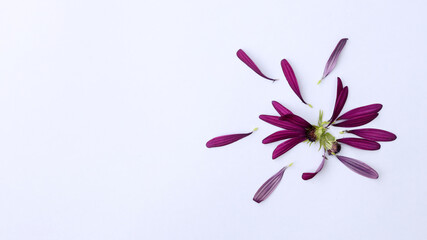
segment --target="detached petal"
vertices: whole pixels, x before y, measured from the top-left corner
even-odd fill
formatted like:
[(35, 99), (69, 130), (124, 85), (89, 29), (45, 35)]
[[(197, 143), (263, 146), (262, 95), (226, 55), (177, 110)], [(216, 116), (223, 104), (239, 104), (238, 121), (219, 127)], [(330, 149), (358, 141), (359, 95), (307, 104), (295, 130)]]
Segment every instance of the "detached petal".
[(344, 38), (339, 41), (339, 42), (332, 53), (326, 64), (322, 78), (319, 82), (329, 75), (335, 67), (337, 63), (338, 58), (348, 39), (349, 38)]
[(273, 150), (273, 154), (272, 158), (275, 159), (282, 155), (291, 149), (298, 144), (306, 140), (306, 139), (305, 135), (304, 137), (298, 137), (290, 139), (278, 145), (274, 151)]
[(283, 130), (274, 133), (265, 138), (262, 142), (264, 144), (266, 144), (282, 140), (290, 138), (299, 137), (304, 137), (305, 135), (305, 133), (301, 131)]
[(241, 49), (240, 48), (237, 52), (237, 55), (239, 59), (243, 62), (255, 72), (260, 76), (264, 78), (272, 81), (276, 81), (278, 79), (273, 79), (268, 77), (263, 74), (257, 66), (245, 52)]
[(339, 97), (338, 95), (337, 97), (334, 109), (333, 114), (330, 120), (328, 121), (330, 122), (328, 126), (334, 122), (339, 115), (343, 108), (347, 99), (348, 95), (348, 87), (346, 86), (340, 93)]
[(304, 133), (305, 129), (304, 128), (298, 125), (291, 122), (280, 120), (280, 117), (276, 116), (266, 115), (260, 115), (259, 118), (264, 121), (278, 127), (290, 130), (303, 131)]
[(325, 154), (324, 156), (323, 154), (323, 158), (321, 163), (317, 169), (314, 173), (307, 172), (302, 174), (302, 179), (304, 180), (308, 180), (312, 178), (318, 174), (316, 173), (319, 173), (323, 168), (326, 158)]
[(262, 202), (263, 201), (268, 198), (271, 193), (273, 192), (280, 182), (282, 178), (284, 173), (288, 166), (285, 166), (278, 172), (266, 181), (258, 190), (255, 194), (253, 198), (254, 201), (258, 203)]
[(379, 114), (378, 113), (374, 113), (374, 114), (363, 115), (347, 120), (343, 121), (339, 123), (333, 124), (331, 125), (338, 127), (356, 127), (364, 125), (370, 122), (376, 118)]
[(369, 140), (360, 138), (340, 138), (342, 139), (337, 139), (338, 142), (346, 144), (350, 146), (364, 150), (376, 150), (380, 149), (381, 145), (378, 143), (374, 141)]
[(345, 132), (351, 133), (363, 138), (374, 141), (394, 141), (397, 137), (396, 135), (390, 132), (383, 130), (380, 129), (366, 128), (367, 129), (363, 129), (349, 130)]
[(345, 113), (337, 119), (341, 120), (346, 119), (350, 119), (362, 116), (362, 115), (366, 115), (373, 114), (378, 112), (382, 109), (382, 105), (380, 104), (370, 104), (372, 105), (368, 105), (356, 108), (349, 111)]
[(287, 80), (290, 86), (295, 93), (301, 100), (304, 104), (307, 104), (304, 100), (300, 92), (299, 86), (295, 75), (293, 70), (291, 66), (286, 59), (283, 59), (281, 62), (282, 69)]
[(369, 178), (376, 179), (379, 177), (378, 173), (372, 168), (366, 164), (358, 160), (343, 156), (337, 155), (335, 156), (346, 166), (353, 171), (361, 175)]
[(304, 119), (300, 117), (297, 115), (291, 114), (287, 114), (289, 115), (282, 116), (281, 115), (280, 120), (286, 121), (302, 127), (305, 128), (310, 128), (312, 125)]
[(276, 101), (272, 101), (272, 104), (273, 106), (280, 115), (283, 116), (287, 114), (293, 114), (290, 110), (285, 107), (278, 102)]
[[(206, 145), (208, 148), (219, 147), (227, 145), (237, 141), (252, 134), (254, 132), (249, 132), (251, 133), (237, 134), (225, 135), (213, 138), (206, 143)], [(253, 130), (256, 131), (256, 129)]]

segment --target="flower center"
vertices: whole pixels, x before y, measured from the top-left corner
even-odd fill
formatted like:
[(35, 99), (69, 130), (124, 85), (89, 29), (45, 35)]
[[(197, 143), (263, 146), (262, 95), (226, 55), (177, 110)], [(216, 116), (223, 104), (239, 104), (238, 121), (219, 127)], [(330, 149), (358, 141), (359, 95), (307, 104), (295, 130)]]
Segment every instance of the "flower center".
[(307, 129), (306, 134), (307, 137), (309, 141), (314, 142), (312, 141), (319, 142), (320, 147), (319, 150), (323, 147), (325, 151), (326, 151), (330, 154), (335, 154), (339, 152), (341, 148), (340, 144), (337, 143), (335, 137), (331, 134), (328, 131), (327, 133), (328, 129), (329, 122), (325, 121), (323, 121), (323, 112), (321, 111), (319, 112), (319, 116), (318, 125), (316, 126), (312, 126), (312, 128)]

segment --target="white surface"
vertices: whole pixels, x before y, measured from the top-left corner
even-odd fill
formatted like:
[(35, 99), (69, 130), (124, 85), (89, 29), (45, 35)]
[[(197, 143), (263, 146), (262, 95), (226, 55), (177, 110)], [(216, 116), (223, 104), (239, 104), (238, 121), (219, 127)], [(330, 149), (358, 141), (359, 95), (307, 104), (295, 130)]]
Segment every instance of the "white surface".
[[(427, 7), (424, 1), (194, 1), (146, 1), (1, 1), (0, 6), (0, 239), (62, 239), (310, 239), (426, 239), (427, 163), (425, 156), (426, 118)], [(316, 147), (298, 146), (274, 162), (270, 156), (276, 144), (262, 145), (261, 140), (277, 129), (257, 119), (259, 114), (274, 114), (270, 100), (277, 100), (314, 123), (321, 108), (329, 118), (335, 100), (336, 76), (340, 76), (351, 91), (344, 111), (363, 105), (378, 102), (384, 105), (379, 117), (368, 126), (391, 130), (398, 135), (397, 141), (383, 144), (381, 151), (371, 152), (345, 148), (342, 154), (362, 160), (376, 169), (381, 177), (377, 180), (366, 179), (352, 172), (334, 158), (330, 159), (322, 172), (308, 183), (301, 179), (302, 172), (316, 169), (322, 158)], [(283, 166), (294, 161), (294, 166), (286, 171), (282, 182), (268, 200), (259, 205), (252, 201), (253, 195), (261, 184)], [(304, 98), (315, 107), (309, 108), (300, 103), (284, 80), (279, 63), (282, 58), (287, 58), (295, 69)], [(217, 135), (250, 131), (253, 127), (261, 127), (254, 135), (225, 148), (207, 149), (204, 142)], [(320, 86), (316, 86), (331, 51), (342, 36), (350, 38), (335, 70)], [(281, 79), (274, 84), (259, 77), (236, 58), (235, 53), (239, 48), (244, 49), (267, 75)]]

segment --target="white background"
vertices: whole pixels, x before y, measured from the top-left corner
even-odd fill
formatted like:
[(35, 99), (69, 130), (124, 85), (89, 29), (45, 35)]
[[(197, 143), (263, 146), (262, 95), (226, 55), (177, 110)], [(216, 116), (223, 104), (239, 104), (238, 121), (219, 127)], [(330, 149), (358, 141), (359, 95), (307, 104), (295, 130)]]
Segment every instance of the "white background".
[[(0, 1), (0, 240), (139, 239), (425, 239), (427, 214), (426, 108), (427, 18), (425, 1), (228, 1), (153, 1), (22, 1)], [(378, 180), (367, 179), (352, 172), (334, 158), (330, 158), (322, 172), (309, 182), (301, 179), (302, 172), (315, 170), (322, 159), (316, 146), (299, 145), (277, 160), (271, 160), (271, 154), (276, 144), (262, 145), (262, 139), (278, 129), (257, 119), (259, 114), (275, 114), (270, 101), (277, 100), (314, 124), (321, 108), (329, 119), (334, 102), (337, 76), (341, 76), (350, 91), (345, 111), (355, 107), (378, 102), (384, 105), (379, 117), (367, 126), (393, 131), (399, 137), (396, 141), (382, 144), (381, 150), (372, 152), (343, 147), (342, 155), (359, 159), (374, 167), (381, 174)], [(253, 203), (252, 197), (260, 185), (283, 166), (295, 162), (286, 172), (277, 190), (262, 204)], [(286, 57), (294, 68), (303, 96), (314, 108), (303, 106), (286, 83), (279, 62)], [(206, 149), (205, 142), (218, 135), (251, 131), (255, 127), (261, 128), (254, 135), (223, 148)], [(349, 37), (335, 70), (321, 85), (317, 85), (327, 59), (341, 37)], [(281, 79), (274, 84), (256, 75), (234, 55), (239, 48), (245, 49), (266, 75)]]

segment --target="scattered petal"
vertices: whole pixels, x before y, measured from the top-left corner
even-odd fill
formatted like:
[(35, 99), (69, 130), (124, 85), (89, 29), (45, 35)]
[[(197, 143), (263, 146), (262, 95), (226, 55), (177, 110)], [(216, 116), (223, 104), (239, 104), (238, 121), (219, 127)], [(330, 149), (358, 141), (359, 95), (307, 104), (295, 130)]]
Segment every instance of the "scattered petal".
[(206, 145), (208, 148), (219, 147), (227, 145), (235, 142), (241, 139), (250, 135), (255, 131), (257, 130), (257, 128), (252, 131), (253, 132), (241, 134), (233, 134), (216, 137), (210, 140), (206, 143)]
[(280, 119), (281, 120), (293, 123), (294, 124), (300, 126), (304, 128), (308, 128), (312, 127), (312, 125), (304, 119), (300, 117), (297, 115), (292, 114), (288, 114), (284, 116), (281, 116)]
[(346, 102), (348, 95), (348, 87), (346, 86), (340, 93), (339, 97), (338, 95), (337, 97), (334, 109), (333, 114), (330, 120), (328, 121), (330, 122), (328, 126), (334, 122), (341, 112)]
[(264, 144), (266, 144), (282, 140), (290, 138), (299, 137), (304, 137), (305, 135), (305, 133), (301, 131), (283, 130), (274, 133), (265, 138), (262, 142)]
[(322, 169), (324, 165), (326, 159), (327, 159), (325, 155), (323, 155), (323, 158), (321, 163), (317, 169), (314, 173), (307, 172), (302, 174), (302, 179), (304, 180), (308, 180), (312, 178), (318, 174), (316, 173), (319, 173)]
[(278, 127), (290, 130), (303, 131), (305, 131), (306, 130), (302, 127), (293, 123), (286, 121), (280, 120), (280, 117), (276, 116), (266, 115), (260, 115), (259, 118), (264, 121)]
[(293, 70), (291, 66), (286, 59), (283, 59), (281, 62), (282, 69), (287, 80), (290, 86), (295, 93), (301, 100), (304, 104), (307, 104), (304, 100), (300, 92), (299, 86), (295, 75)]
[(298, 144), (306, 140), (306, 139), (305, 135), (304, 137), (300, 137), (292, 138), (278, 145), (274, 151), (273, 150), (273, 154), (272, 158), (275, 159), (282, 155), (291, 149)]
[(237, 55), (239, 59), (243, 62), (255, 72), (260, 76), (264, 78), (272, 81), (276, 81), (278, 79), (273, 79), (268, 77), (263, 74), (257, 66), (247, 54), (241, 49), (240, 48), (237, 52)]
[(293, 114), (293, 113), (281, 104), (280, 103), (276, 101), (272, 101), (272, 104), (273, 106), (280, 115), (283, 116), (287, 114)]
[(379, 114), (378, 113), (374, 113), (374, 114), (363, 115), (347, 120), (343, 121), (339, 123), (333, 124), (333, 126), (340, 127), (356, 127), (364, 125), (370, 122), (376, 118)]
[(381, 145), (378, 143), (374, 141), (369, 140), (360, 138), (340, 138), (342, 139), (337, 139), (338, 142), (346, 144), (350, 146), (364, 150), (376, 150), (380, 149)]
[(378, 173), (372, 168), (366, 164), (358, 160), (343, 156), (337, 155), (335, 156), (346, 166), (353, 171), (361, 175), (369, 178), (376, 179), (379, 177)]
[(360, 116), (365, 115), (373, 114), (378, 112), (382, 109), (382, 105), (380, 104), (370, 104), (372, 105), (368, 105), (356, 108), (349, 111), (345, 113), (337, 119), (341, 120), (346, 119), (350, 119), (355, 118)]
[[(278, 172), (266, 181), (258, 190), (255, 194), (253, 198), (255, 202), (259, 203), (263, 201), (268, 198), (271, 193), (273, 192), (280, 182), (286, 169), (289, 167), (285, 166)], [(292, 165), (291, 163), (289, 166)]]
[(366, 128), (367, 129), (363, 129), (349, 130), (345, 132), (351, 133), (363, 138), (374, 141), (394, 141), (397, 137), (396, 135), (390, 132), (383, 130), (380, 129)]
[(330, 74), (335, 67), (337, 63), (338, 58), (348, 39), (349, 38), (344, 38), (342, 39), (341, 39), (333, 51), (331, 55), (326, 64), (322, 78), (319, 82), (320, 83), (324, 78)]

